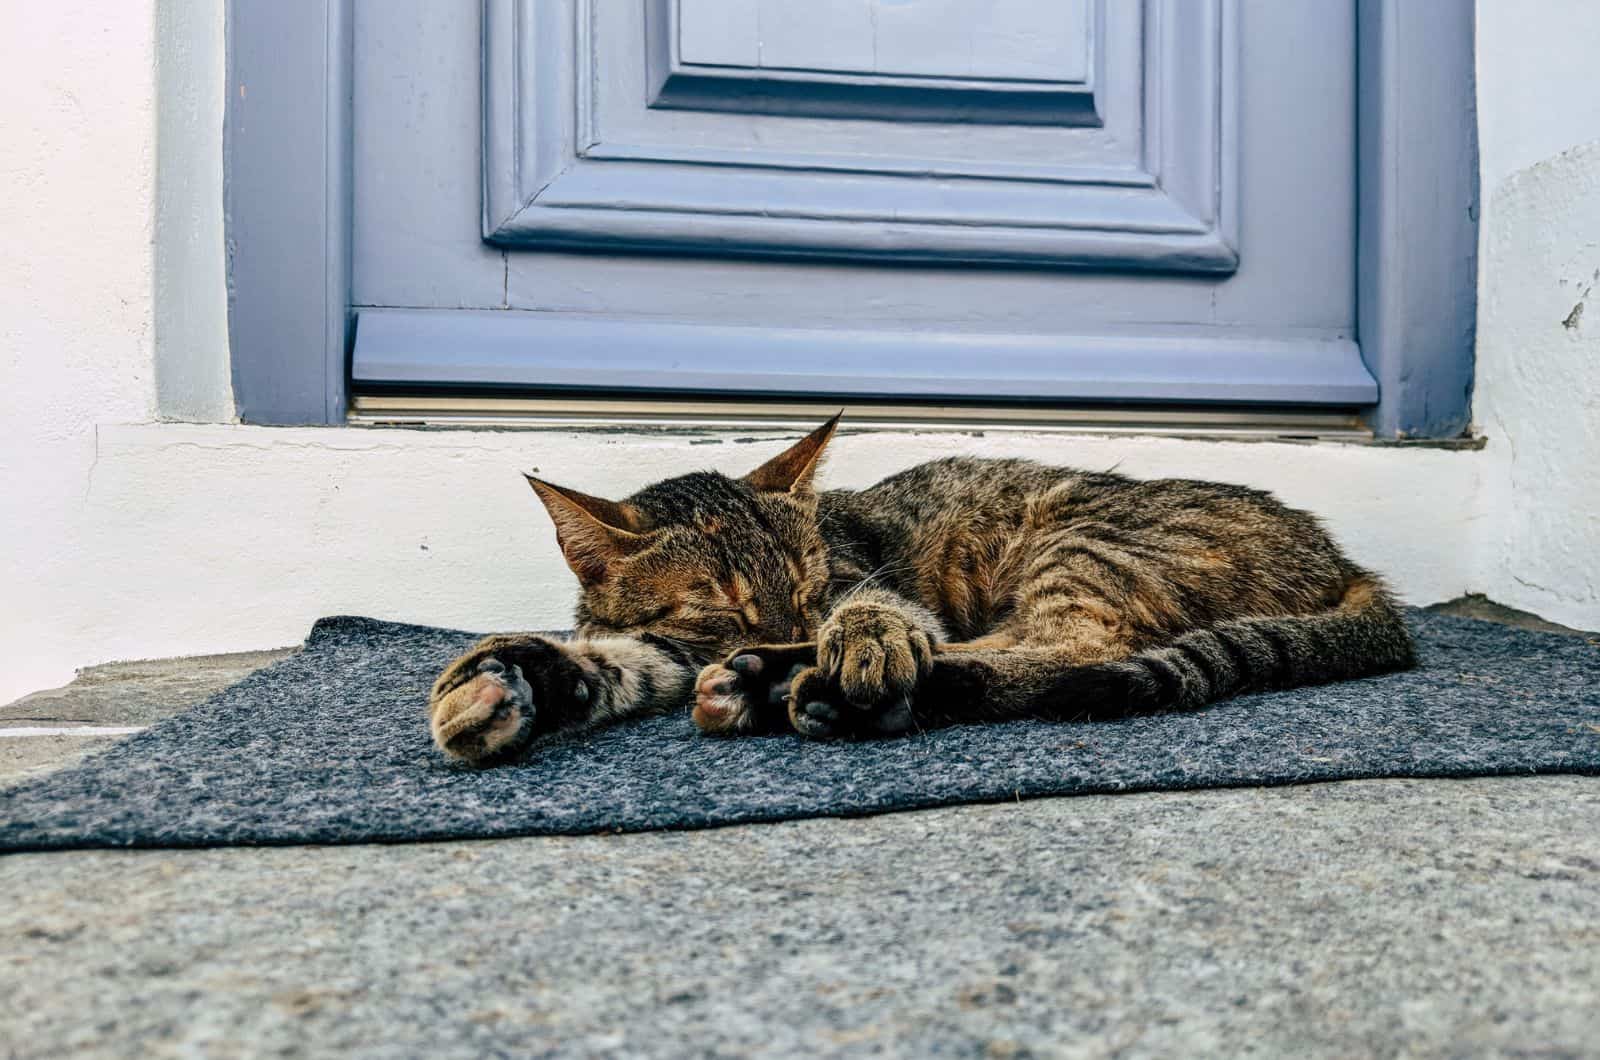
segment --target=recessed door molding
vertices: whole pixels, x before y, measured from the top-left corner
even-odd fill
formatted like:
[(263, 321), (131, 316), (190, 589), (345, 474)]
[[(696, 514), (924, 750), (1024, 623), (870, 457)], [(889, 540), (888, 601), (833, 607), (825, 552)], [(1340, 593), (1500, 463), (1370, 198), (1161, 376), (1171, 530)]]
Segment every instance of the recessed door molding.
[[(1026, 125), (1097, 126), (1104, 122), (1095, 95), (1104, 88), (1098, 67), (1103, 53), (1095, 44), (1107, 0), (1075, 0), (1081, 11), (1082, 69), (1031, 77), (931, 75), (901, 71), (821, 69), (803, 66), (765, 65), (737, 55), (696, 56), (685, 53), (683, 0), (645, 0), (648, 106), (662, 108), (899, 121), (984, 121)], [(756, 2), (731, 0), (746, 18), (748, 30), (757, 30)]]
[[(1134, 111), (1136, 136), (1118, 165), (1034, 166), (1008, 172), (929, 159), (842, 159), (808, 152), (803, 143), (783, 141), (763, 152), (610, 142), (596, 112), (596, 0), (484, 0), (484, 239), (501, 247), (693, 252), (771, 257), (886, 260), (912, 263), (1025, 265), (1226, 274), (1238, 267), (1230, 189), (1223, 185), (1235, 133), (1231, 99), (1231, 0), (1144, 0), (1126, 24), (1138, 37), (1142, 68), (1121, 71), (1121, 87), (1091, 80), (1083, 90), (1095, 115), (1109, 92)], [(882, 77), (816, 79), (789, 82), (794, 99), (818, 100), (819, 82), (833, 110), (894, 121), (916, 91)], [(690, 77), (675, 105), (692, 106), (696, 94), (729, 111), (754, 98), (758, 113), (771, 112), (770, 98), (748, 88), (771, 75), (731, 67)], [(918, 106), (962, 107), (965, 121), (1004, 124), (1020, 90), (989, 84), (950, 84)], [(655, 100), (674, 96), (673, 0), (651, 1), (645, 7)], [(1114, 20), (1098, 18), (1092, 31), (1104, 33)]]

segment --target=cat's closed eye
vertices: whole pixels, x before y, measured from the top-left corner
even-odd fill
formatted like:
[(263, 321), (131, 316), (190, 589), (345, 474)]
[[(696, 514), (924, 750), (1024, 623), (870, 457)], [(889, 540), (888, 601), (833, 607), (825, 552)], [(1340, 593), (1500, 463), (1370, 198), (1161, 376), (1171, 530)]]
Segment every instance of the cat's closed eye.
[(706, 612), (730, 619), (736, 623), (741, 633), (748, 633), (759, 625), (760, 619), (759, 611), (752, 605), (746, 605), (742, 607), (720, 606), (711, 605), (701, 608)]
[(620, 627), (620, 631), (634, 631), (641, 630), (676, 616), (680, 612), (681, 608), (677, 603), (663, 605), (649, 610), (624, 622)]

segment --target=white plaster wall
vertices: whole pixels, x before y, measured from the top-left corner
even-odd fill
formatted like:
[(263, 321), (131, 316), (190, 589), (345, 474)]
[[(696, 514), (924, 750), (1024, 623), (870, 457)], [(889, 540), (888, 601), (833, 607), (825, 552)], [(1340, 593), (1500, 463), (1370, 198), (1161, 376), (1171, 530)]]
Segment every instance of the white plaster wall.
[(144, 422), (154, 416), (152, 222), (155, 142), (154, 27), (150, 0), (56, 0), (0, 5), (0, 366), (0, 698), (70, 676), (71, 666), (104, 656), (92, 641), (66, 642), (68, 612), (93, 606), (94, 582), (109, 577), (90, 550), (84, 491), (99, 422)]
[(0, 413), (9, 431), (26, 424), (25, 438), (56, 443), (79, 440), (96, 419), (146, 419), (153, 413), (151, 238), (155, 140), (154, 51), (150, 0), (130, 0), (109, 6), (89, 0), (63, 0), (49, 4), (0, 5), (0, 201), (0, 230), (7, 246), (0, 258), (0, 340), (6, 374), (0, 392)]
[(1480, 170), (1486, 194), (1513, 174), (1559, 154), (1574, 145), (1600, 138), (1600, 92), (1595, 91), (1597, 54), (1600, 50), (1600, 5), (1575, 0), (1478, 0), (1476, 11)]
[(1600, 5), (1554, 0), (1480, 0), (1478, 66), (1482, 200), (1479, 320), (1474, 419), (1487, 439), (1475, 585), (1496, 599), (1584, 629), (1600, 629), (1600, 88)]

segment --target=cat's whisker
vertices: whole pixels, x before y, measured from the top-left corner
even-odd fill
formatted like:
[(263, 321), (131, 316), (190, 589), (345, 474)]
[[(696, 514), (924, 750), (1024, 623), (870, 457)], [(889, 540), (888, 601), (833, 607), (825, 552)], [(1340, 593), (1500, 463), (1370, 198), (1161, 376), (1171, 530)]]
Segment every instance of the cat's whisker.
[(855, 584), (834, 602), (836, 607), (855, 596), (865, 589), (875, 584), (880, 578), (913, 570), (916, 565), (910, 564), (890, 569), (890, 564), (886, 563), (868, 574)]

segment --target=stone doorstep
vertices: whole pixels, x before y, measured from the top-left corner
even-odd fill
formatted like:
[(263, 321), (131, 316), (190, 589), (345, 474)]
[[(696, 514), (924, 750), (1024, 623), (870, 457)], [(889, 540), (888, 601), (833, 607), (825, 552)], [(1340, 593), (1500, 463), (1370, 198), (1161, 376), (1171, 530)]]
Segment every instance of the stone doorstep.
[(107, 664), (83, 669), (73, 682), (60, 688), (37, 692), (0, 707), (0, 787), (77, 763), (91, 753), (167, 717), (178, 714), (260, 668), (293, 654), (298, 648)]
[(240, 680), (252, 672), (297, 652), (297, 648), (105, 664), (82, 669), (69, 685), (33, 693), (0, 707), (0, 727), (41, 726), (144, 726), (173, 715)]

